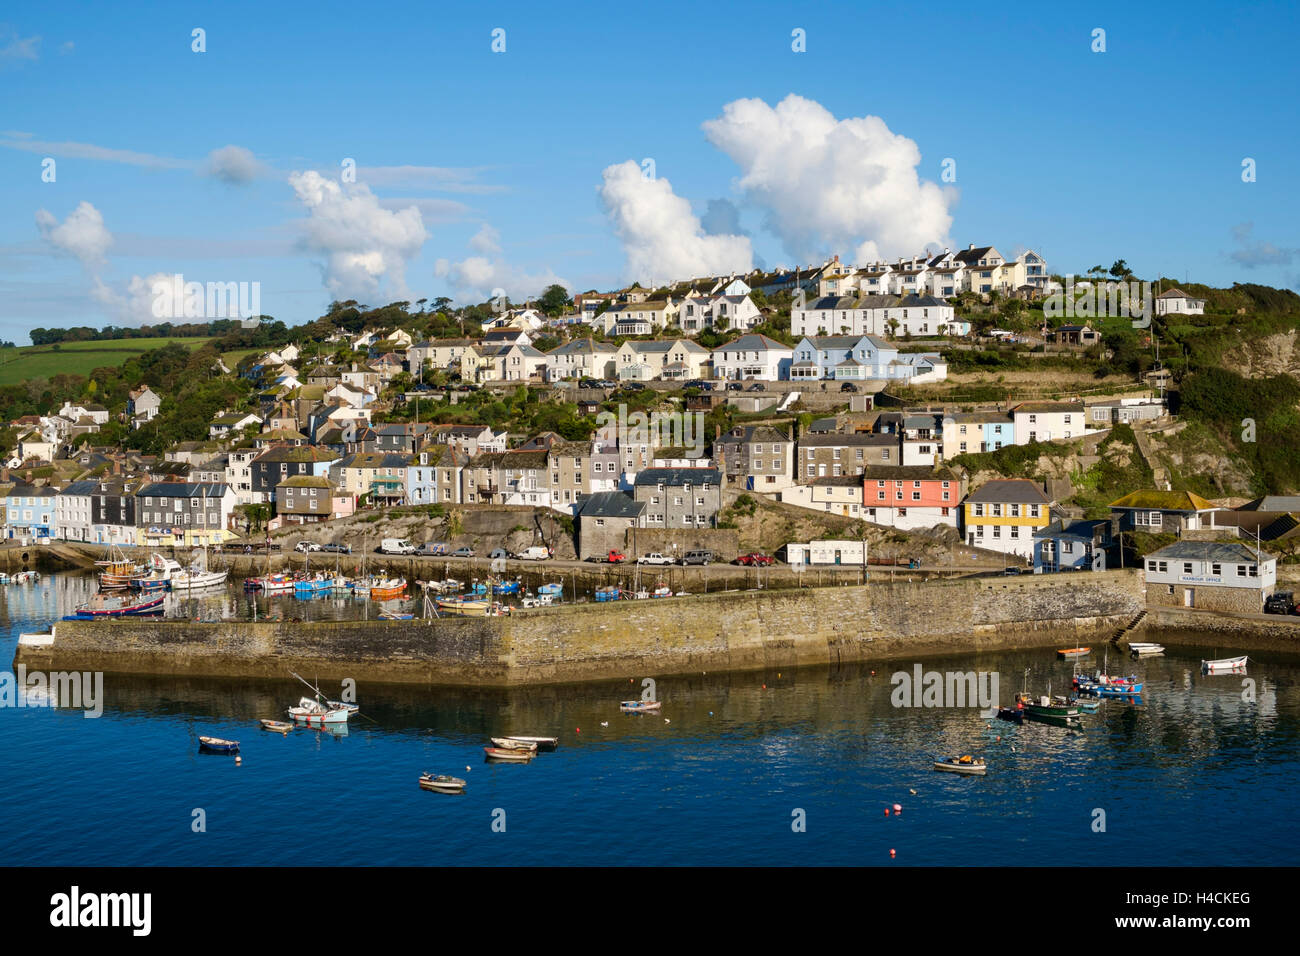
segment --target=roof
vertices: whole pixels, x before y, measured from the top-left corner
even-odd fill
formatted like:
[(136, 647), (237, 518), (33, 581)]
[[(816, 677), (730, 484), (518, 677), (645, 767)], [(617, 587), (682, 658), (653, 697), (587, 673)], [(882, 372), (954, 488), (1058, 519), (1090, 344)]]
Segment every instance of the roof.
[(1197, 299), (1197, 297), (1188, 294), (1177, 288), (1173, 288), (1164, 292), (1157, 296), (1157, 298), (1165, 299), (1176, 298)]
[(548, 468), (548, 452), (545, 448), (538, 450), (513, 450), (501, 452), (487, 452), (474, 457), (467, 465), (471, 468), (520, 468), (543, 469)]
[(1276, 560), (1275, 556), (1268, 553), (1237, 542), (1221, 543), (1182, 540), (1171, 544), (1145, 556), (1148, 560), (1153, 558), (1182, 560), (1186, 559), (1201, 560), (1224, 563), (1254, 563), (1258, 561)]
[(1300, 495), (1267, 495), (1248, 502), (1236, 510), (1241, 511), (1280, 512), (1300, 512)]
[(718, 443), (743, 444), (759, 442), (768, 443), (777, 443), (788, 442), (792, 440), (789, 433), (770, 425), (752, 425), (748, 426), (737, 426), (720, 438)]
[(693, 485), (706, 483), (721, 484), (722, 478), (721, 472), (717, 468), (702, 467), (698, 468), (649, 468), (638, 472), (635, 481), (636, 486), (642, 486), (663, 484), (669, 486), (681, 486), (689, 483)]
[(328, 479), (322, 476), (298, 475), (287, 479), (279, 483), (276, 487), (303, 487), (326, 488), (332, 489), (332, 485)]
[(1178, 491), (1144, 490), (1133, 492), (1111, 503), (1109, 507), (1113, 509), (1137, 509), (1188, 512), (1194, 512), (1215, 510), (1217, 506), (1193, 492)]
[(1086, 407), (1080, 403), (1060, 402), (1040, 401), (1038, 402), (1023, 402), (1012, 407), (1011, 413), (1082, 413)]
[(228, 487), (225, 483), (197, 483), (161, 482), (147, 485), (137, 491), (136, 496), (144, 495), (158, 497), (181, 497), (185, 498), (202, 497), (216, 498), (223, 497), (227, 493)]
[(799, 448), (818, 447), (884, 446), (897, 447), (899, 443), (899, 435), (890, 433), (880, 434), (864, 432), (844, 433), (831, 432), (827, 433), (808, 433), (799, 439)]
[(634, 519), (640, 516), (646, 506), (645, 502), (636, 501), (633, 497), (623, 492), (603, 492), (590, 495), (585, 499), (579, 511), (579, 518), (619, 518)]
[(1029, 503), (1050, 504), (1050, 501), (1040, 486), (1035, 482), (1024, 479), (999, 479), (988, 482), (967, 496), (966, 501), (976, 503)]
[(1067, 523), (1059, 519), (1053, 521), (1046, 527), (1034, 533), (1033, 538), (1044, 538), (1068, 537), (1093, 541), (1097, 529), (1110, 523), (1103, 519), (1077, 520)]
[(331, 449), (309, 446), (276, 446), (268, 449), (254, 459), (254, 462), (273, 463), (301, 463), (332, 462), (340, 456)]
[(866, 480), (932, 480), (959, 482), (961, 477), (948, 466), (933, 467), (926, 465), (870, 465), (865, 467), (861, 479)]
[(777, 350), (791, 352), (792, 348), (768, 337), (760, 333), (750, 333), (715, 348), (714, 353), (735, 350), (752, 351)]

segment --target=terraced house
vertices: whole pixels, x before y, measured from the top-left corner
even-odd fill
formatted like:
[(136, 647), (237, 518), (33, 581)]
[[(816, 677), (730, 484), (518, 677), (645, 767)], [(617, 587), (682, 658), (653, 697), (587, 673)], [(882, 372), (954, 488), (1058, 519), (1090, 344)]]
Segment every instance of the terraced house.
[(287, 479), (301, 475), (320, 476), (328, 474), (330, 468), (339, 458), (337, 453), (327, 448), (308, 446), (278, 446), (269, 448), (251, 461), (249, 467), (253, 494), (265, 502), (275, 503), (276, 488)]
[(552, 382), (584, 378), (608, 379), (615, 375), (615, 362), (616, 348), (611, 344), (587, 337), (570, 341), (546, 353), (546, 380)]
[(450, 445), (429, 443), (423, 446), (410, 459), (406, 472), (406, 500), (409, 504), (458, 503), (462, 500), (462, 471), (469, 458)]
[[(322, 476), (300, 475), (281, 482), (276, 489), (277, 513), (286, 523), (299, 524), (316, 523), (344, 515), (336, 511), (334, 490), (328, 478)], [(341, 501), (350, 515), (352, 498), (342, 495)]]
[(332, 484), (341, 492), (349, 496), (360, 506), (363, 500), (375, 507), (390, 506), (401, 503), (404, 498), (408, 455), (388, 453), (356, 453), (337, 460), (329, 466), (328, 476)]
[(796, 452), (795, 443), (788, 432), (769, 425), (736, 426), (715, 443), (714, 455), (730, 483), (758, 492), (774, 493), (795, 484)]
[(862, 475), (869, 465), (901, 465), (901, 447), (900, 436), (893, 434), (875, 434), (864, 432), (847, 433), (832, 432), (803, 435), (798, 442), (797, 454), (799, 483), (809, 483), (817, 478), (847, 475)]
[(139, 543), (146, 546), (172, 546), (197, 547), (221, 544), (230, 535), (226, 530), (235, 505), (236, 497), (233, 490), (223, 483), (196, 483), (160, 482), (146, 485), (136, 491), (136, 509), (139, 532)]
[(646, 529), (695, 528), (715, 527), (722, 500), (722, 473), (716, 468), (649, 468), (637, 473), (634, 486), (634, 499), (645, 504), (643, 515)]
[(1051, 501), (1038, 483), (1024, 479), (992, 480), (968, 496), (963, 504), (962, 529), (967, 545), (998, 551), (1028, 559), (1033, 557), (1035, 534), (1045, 529), (1051, 522)]
[(639, 341), (631, 340), (624, 342), (615, 355), (615, 362), (618, 378), (623, 381), (643, 381), (658, 380), (683, 381), (705, 377), (711, 361), (710, 350), (689, 339)]

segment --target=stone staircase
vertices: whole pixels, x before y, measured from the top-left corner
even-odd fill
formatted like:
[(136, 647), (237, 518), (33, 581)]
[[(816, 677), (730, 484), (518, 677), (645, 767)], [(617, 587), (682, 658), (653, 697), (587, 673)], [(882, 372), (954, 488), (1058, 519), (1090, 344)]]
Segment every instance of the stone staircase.
[(1143, 609), (1137, 613), (1133, 619), (1128, 622), (1125, 626), (1118, 629), (1110, 639), (1112, 645), (1118, 646), (1123, 638), (1137, 630), (1141, 625), (1147, 614), (1147, 610)]

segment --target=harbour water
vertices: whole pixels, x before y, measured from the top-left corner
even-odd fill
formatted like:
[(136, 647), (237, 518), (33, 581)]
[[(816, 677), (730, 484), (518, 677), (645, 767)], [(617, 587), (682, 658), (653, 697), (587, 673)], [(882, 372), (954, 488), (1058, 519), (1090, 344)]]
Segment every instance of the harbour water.
[[(1080, 732), (983, 720), (974, 708), (894, 707), (890, 675), (922, 664), (925, 671), (996, 672), (1004, 701), (1025, 681), (1035, 692), (1064, 692), (1073, 667), (1048, 650), (885, 661), (844, 668), (680, 677), (640, 674), (601, 684), (486, 692), (356, 683), (361, 712), (342, 735), (298, 728), (286, 736), (260, 731), (257, 718), (281, 718), (306, 688), (295, 682), (104, 676), (102, 717), (88, 720), (75, 708), (0, 707), (0, 848), (9, 864), (59, 865), (688, 865), (1277, 865), (1293, 863), (1300, 832), (1300, 660), (1275, 653), (1252, 654), (1247, 675), (1201, 676), (1199, 658), (1225, 655), (1206, 645), (1136, 662), (1110, 655), (1110, 671), (1144, 677), (1143, 706), (1108, 700)], [(18, 633), (43, 629), (94, 590), (89, 577), (65, 575), (0, 589), (0, 651), (9, 670)], [(481, 748), (502, 733), (559, 736), (560, 747), (526, 765), (489, 765)], [(987, 759), (983, 778), (933, 772), (935, 758), (968, 753)], [(422, 771), (453, 774), (469, 781), (459, 797), (420, 791), (416, 781)], [(658, 715), (620, 714), (618, 700), (640, 696), (646, 678), (657, 678)], [(198, 753), (197, 737), (208, 734), (241, 740), (242, 761)], [(216, 600), (245, 601), (235, 590)]]

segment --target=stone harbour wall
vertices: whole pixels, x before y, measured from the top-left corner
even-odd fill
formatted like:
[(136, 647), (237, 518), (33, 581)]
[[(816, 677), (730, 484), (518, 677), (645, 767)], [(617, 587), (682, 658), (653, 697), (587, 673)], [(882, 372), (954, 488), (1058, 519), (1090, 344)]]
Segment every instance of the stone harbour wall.
[(219, 622), (147, 621), (59, 622), (51, 647), (19, 647), (16, 660), (33, 669), (86, 669), (113, 672), (279, 677), (291, 670), (326, 681), (347, 678), (449, 685), (499, 686), (555, 683), (620, 677), (836, 663), (909, 654), (917, 656), (1021, 646), (1065, 646), (1104, 640), (1140, 609), (1140, 581), (1134, 572), (1115, 571), (1076, 576), (971, 579), (952, 581), (719, 593), (603, 604), (587, 603), (524, 611), (493, 618), (444, 618), (432, 621), (274, 622)]

